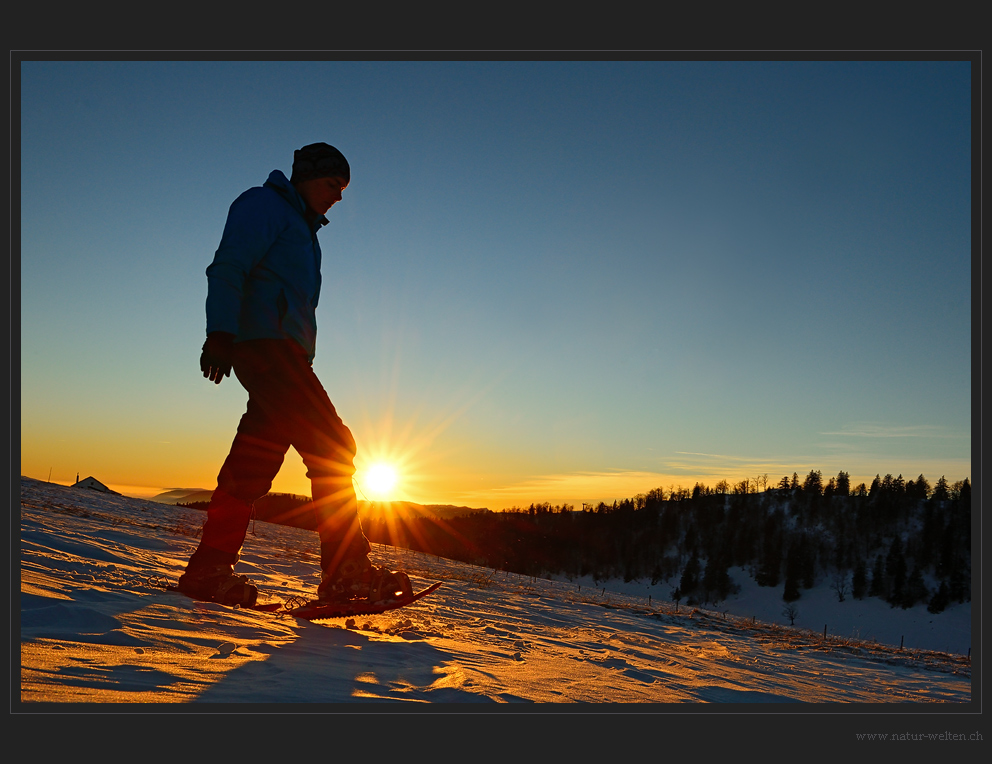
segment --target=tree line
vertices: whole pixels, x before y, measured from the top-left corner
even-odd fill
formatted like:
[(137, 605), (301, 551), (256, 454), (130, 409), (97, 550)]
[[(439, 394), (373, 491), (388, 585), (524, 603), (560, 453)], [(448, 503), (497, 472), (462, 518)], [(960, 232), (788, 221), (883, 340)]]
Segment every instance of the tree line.
[(447, 519), (425, 516), (397, 521), (384, 512), (364, 516), (363, 525), (370, 540), (530, 576), (556, 575), (670, 582), (672, 599), (696, 603), (718, 603), (734, 591), (729, 568), (744, 567), (760, 586), (781, 588), (784, 601), (793, 602), (818, 583), (827, 581), (840, 599), (876, 597), (904, 609), (925, 601), (935, 614), (954, 602), (971, 601), (971, 487), (968, 479), (951, 484), (942, 476), (933, 486), (923, 475), (908, 481), (890, 474), (853, 487), (846, 471), (824, 481), (821, 471), (813, 470), (802, 480), (794, 473), (770, 487), (766, 476), (708, 487), (698, 482), (692, 489), (657, 489), (630, 499), (578, 509), (570, 505), (533, 504), (500, 512), (483, 511)]

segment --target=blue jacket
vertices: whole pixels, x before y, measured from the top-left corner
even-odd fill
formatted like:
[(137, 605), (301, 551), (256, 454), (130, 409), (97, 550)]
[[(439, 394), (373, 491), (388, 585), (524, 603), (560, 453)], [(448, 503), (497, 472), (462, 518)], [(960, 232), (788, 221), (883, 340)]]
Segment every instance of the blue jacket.
[(305, 348), (312, 363), (315, 349), (316, 325), (315, 313), (321, 286), (321, 254), (316, 232), (329, 221), (321, 214), (310, 224), (305, 217), (306, 204), (283, 173), (275, 169), (262, 187), (254, 187), (241, 194), (231, 205), (222, 238), (211, 265), (207, 268), (208, 292), (206, 303), (207, 333), (222, 331), (234, 334), (236, 342), (264, 338), (291, 338)]

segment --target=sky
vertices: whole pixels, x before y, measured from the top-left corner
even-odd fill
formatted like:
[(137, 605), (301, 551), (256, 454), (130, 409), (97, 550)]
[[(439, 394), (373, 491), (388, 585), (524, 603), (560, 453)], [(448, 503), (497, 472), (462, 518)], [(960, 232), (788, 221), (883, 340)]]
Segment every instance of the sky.
[[(147, 497), (175, 487), (213, 488), (248, 396), (233, 377), (216, 387), (199, 374), (207, 277), (231, 201), (278, 169), (289, 175), (295, 148), (321, 140), (339, 148), (351, 163), (352, 181), (319, 234), (323, 256), (315, 371), (359, 444), (357, 486), (369, 498), (368, 470), (377, 463), (393, 464), (399, 478), (390, 498), (498, 509), (538, 502), (596, 503), (696, 483), (848, 472), (855, 484), (883, 474), (971, 479), (972, 339), (971, 63), (962, 61), (24, 61), (20, 62), (20, 474), (64, 484), (89, 475), (126, 494)], [(304, 465), (291, 450), (272, 490), (309, 494)]]

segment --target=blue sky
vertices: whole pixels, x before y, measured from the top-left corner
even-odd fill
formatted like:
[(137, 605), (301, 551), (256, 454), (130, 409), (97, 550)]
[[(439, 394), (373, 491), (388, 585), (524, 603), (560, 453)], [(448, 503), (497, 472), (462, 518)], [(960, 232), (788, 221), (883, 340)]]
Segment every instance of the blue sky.
[[(957, 480), (971, 476), (971, 83), (969, 62), (331, 62), (25, 61), (21, 70), (21, 473), (70, 483), (78, 470), (137, 495), (179, 486), (212, 487), (247, 397), (233, 378), (216, 388), (198, 375), (208, 266), (232, 200), (276, 169), (289, 173), (294, 148), (319, 140), (338, 146), (352, 163), (352, 182), (320, 235), (324, 261), (315, 369), (359, 443), (361, 461), (392, 460), (401, 470), (401, 498), (482, 506), (610, 500), (677, 484), (846, 470), (859, 480), (888, 472)], [(309, 492), (298, 457), (291, 454), (273, 490)]]

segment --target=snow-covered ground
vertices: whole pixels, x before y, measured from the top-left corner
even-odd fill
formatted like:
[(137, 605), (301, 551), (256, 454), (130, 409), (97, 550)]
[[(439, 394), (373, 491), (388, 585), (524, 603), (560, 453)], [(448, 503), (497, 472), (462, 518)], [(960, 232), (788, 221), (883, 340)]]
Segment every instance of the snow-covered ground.
[[(971, 603), (955, 603), (939, 615), (929, 614), (924, 603), (908, 609), (894, 608), (876, 598), (855, 600), (848, 593), (842, 603), (828, 581), (821, 581), (815, 588), (801, 591), (801, 598), (792, 604), (798, 612), (794, 620), (795, 627), (830, 635), (909, 649), (946, 652), (967, 656), (972, 646)], [(790, 619), (782, 613), (787, 604), (781, 598), (783, 585), (770, 589), (758, 586), (751, 575), (743, 568), (730, 568), (730, 576), (741, 590), (724, 601), (703, 605), (704, 609), (772, 624), (790, 625)], [(650, 582), (622, 581), (597, 582), (588, 577), (573, 580), (573, 584), (586, 589), (591, 587), (624, 594), (648, 603), (668, 599), (678, 579), (652, 586)]]
[[(194, 601), (156, 587), (156, 580), (176, 581), (195, 545), (202, 512), (21, 478), (20, 709), (68, 703), (305, 704), (433, 703), (708, 704), (871, 704), (910, 703), (967, 704), (972, 700), (970, 607), (958, 605), (935, 617), (922, 608), (903, 611), (872, 600), (839, 602), (827, 586), (802, 593), (796, 628), (787, 627), (779, 592), (754, 586), (743, 571), (735, 571), (741, 594), (708, 610), (665, 602), (672, 584), (535, 580), (387, 547), (374, 547), (377, 560), (410, 571), (416, 585), (443, 580), (441, 589), (410, 607), (390, 613), (314, 623)], [(318, 581), (315, 534), (260, 522), (248, 538), (239, 569), (256, 580), (265, 600), (312, 595)]]

